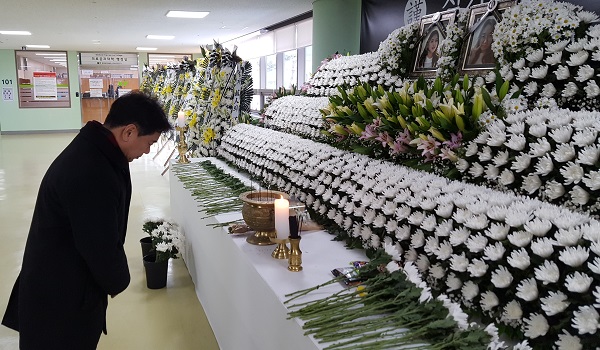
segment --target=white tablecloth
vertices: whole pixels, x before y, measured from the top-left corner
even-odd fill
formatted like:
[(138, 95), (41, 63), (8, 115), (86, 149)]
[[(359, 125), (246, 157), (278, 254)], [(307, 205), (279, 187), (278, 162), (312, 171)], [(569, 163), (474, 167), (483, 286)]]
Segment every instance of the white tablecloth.
[[(366, 259), (363, 251), (346, 249), (342, 242), (332, 242), (333, 236), (323, 231), (303, 232), (300, 246), (302, 251), (303, 271), (291, 272), (287, 270), (288, 260), (277, 260), (270, 256), (276, 245), (260, 246), (248, 244), (245, 235), (234, 236), (227, 234), (227, 229), (207, 227), (207, 224), (241, 219), (241, 213), (230, 213), (206, 219), (191, 195), (171, 170), (170, 175), (170, 196), (173, 219), (182, 226), (186, 239), (186, 246), (182, 254), (195, 286), (197, 295), (204, 309), (221, 349), (226, 350), (252, 349), (261, 350), (293, 350), (322, 349), (311, 337), (304, 336), (300, 319), (287, 319), (288, 308), (283, 304), (286, 294), (318, 285), (333, 278), (331, 272), (334, 268), (348, 266), (351, 261)], [(323, 288), (300, 301), (324, 297), (344, 288), (341, 284), (336, 283)], [(222, 162), (216, 161), (217, 165), (224, 166)]]

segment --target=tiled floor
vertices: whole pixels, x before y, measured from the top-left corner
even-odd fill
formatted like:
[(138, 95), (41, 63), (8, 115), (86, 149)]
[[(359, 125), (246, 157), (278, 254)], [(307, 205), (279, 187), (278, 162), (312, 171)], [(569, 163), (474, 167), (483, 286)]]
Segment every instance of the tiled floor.
[[(162, 350), (173, 349), (184, 350), (191, 349), (206, 350), (219, 349), (203, 310), (196, 296), (193, 284), (183, 261), (179, 259), (170, 261), (167, 289), (151, 290), (146, 288), (139, 239), (146, 235), (140, 230), (145, 217), (169, 217), (170, 213), (168, 176), (161, 176), (162, 162), (153, 161), (152, 153), (130, 163), (133, 189), (127, 240), (125, 246), (132, 278), (130, 285), (122, 294), (109, 301), (107, 320), (108, 334), (101, 337), (98, 349), (103, 350)], [(51, 134), (0, 135), (0, 314), (4, 314), (12, 286), (20, 268), (23, 251), (40, 181), (51, 162), (74, 137), (74, 133)], [(18, 333), (0, 325), (0, 350), (18, 350)]]

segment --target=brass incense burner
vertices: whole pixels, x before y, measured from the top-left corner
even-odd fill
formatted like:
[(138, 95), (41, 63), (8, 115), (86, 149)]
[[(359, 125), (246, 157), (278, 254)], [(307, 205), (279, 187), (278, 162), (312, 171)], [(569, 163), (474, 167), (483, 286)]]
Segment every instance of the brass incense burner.
[(274, 200), (281, 198), (289, 199), (289, 195), (282, 191), (253, 191), (245, 192), (240, 195), (240, 199), (244, 202), (242, 209), (242, 216), (247, 225), (255, 231), (254, 235), (248, 237), (246, 241), (251, 244), (258, 245), (271, 245), (276, 243), (270, 240), (277, 237), (275, 226)]

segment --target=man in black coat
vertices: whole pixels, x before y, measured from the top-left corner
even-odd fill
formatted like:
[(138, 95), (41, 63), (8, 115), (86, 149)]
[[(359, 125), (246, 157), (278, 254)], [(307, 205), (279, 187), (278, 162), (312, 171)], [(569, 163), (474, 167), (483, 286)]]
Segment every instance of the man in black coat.
[(2, 324), (20, 332), (20, 349), (30, 350), (71, 349), (75, 350), (96, 349), (102, 331), (106, 334), (106, 311), (109, 295), (116, 296), (128, 286), (130, 277), (124, 246), (131, 194), (131, 183), (128, 163), (148, 152), (163, 131), (171, 130), (171, 126), (159, 103), (154, 99), (140, 92), (133, 92), (115, 100), (103, 125), (95, 121), (88, 122), (74, 139), (52, 163), (41, 182), (24, 254), (21, 271), (14, 285)]

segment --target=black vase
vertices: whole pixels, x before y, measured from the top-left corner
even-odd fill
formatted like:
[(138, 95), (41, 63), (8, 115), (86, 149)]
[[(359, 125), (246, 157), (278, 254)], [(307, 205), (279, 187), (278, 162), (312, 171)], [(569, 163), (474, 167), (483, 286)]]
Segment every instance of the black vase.
[(159, 262), (156, 262), (156, 254), (154, 251), (143, 257), (143, 261), (146, 275), (147, 287), (150, 289), (160, 289), (165, 287), (167, 280), (168, 260)]
[(149, 236), (148, 236), (141, 239), (140, 240), (141, 247), (142, 251), (142, 257), (143, 257), (149, 254), (153, 251), (152, 248), (152, 238)]

